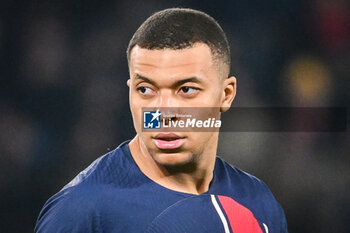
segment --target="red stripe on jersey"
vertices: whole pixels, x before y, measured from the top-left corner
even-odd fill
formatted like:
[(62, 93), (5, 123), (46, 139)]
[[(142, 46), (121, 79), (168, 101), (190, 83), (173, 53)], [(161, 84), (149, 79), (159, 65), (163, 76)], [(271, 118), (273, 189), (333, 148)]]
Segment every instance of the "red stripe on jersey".
[(231, 198), (226, 196), (222, 196), (218, 195), (218, 198), (225, 212), (231, 227), (234, 233), (263, 233), (263, 232), (260, 227), (258, 222), (251, 211), (247, 208), (235, 201)]

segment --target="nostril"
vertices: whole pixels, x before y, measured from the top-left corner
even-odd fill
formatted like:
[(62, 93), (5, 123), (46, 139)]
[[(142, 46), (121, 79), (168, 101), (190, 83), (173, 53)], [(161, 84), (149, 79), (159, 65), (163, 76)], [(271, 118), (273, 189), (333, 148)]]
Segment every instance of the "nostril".
[(163, 121), (167, 124), (169, 124), (170, 121), (176, 121), (179, 119), (175, 116), (173, 117), (161, 117), (161, 121)]

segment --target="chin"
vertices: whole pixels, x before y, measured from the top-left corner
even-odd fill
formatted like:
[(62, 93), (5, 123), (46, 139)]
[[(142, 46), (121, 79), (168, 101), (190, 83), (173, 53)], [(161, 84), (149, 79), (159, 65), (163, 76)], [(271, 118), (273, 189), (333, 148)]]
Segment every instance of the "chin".
[(179, 167), (187, 166), (194, 163), (194, 158), (192, 154), (188, 152), (167, 153), (162, 152), (157, 152), (152, 156), (156, 163), (162, 166), (167, 167)]

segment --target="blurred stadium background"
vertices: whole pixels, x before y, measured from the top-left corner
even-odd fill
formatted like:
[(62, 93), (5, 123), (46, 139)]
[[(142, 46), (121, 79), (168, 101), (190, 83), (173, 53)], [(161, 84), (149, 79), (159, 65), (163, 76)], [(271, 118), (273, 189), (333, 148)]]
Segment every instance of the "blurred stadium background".
[[(144, 1), (140, 0), (88, 1), (78, 0), (44, 1), (2, 0), (0, 7), (0, 110), (0, 232), (32, 232), (37, 216), (45, 201), (99, 156), (113, 149), (123, 141), (132, 138), (134, 131), (128, 105), (128, 89), (126, 85), (128, 71), (125, 53), (128, 42), (136, 28), (153, 12), (166, 8), (180, 6), (203, 10), (217, 19), (229, 37), (232, 53), (232, 73), (238, 78), (238, 92), (234, 105), (243, 107), (272, 106), (349, 106), (350, 48), (350, 15), (349, 0), (271, 0), (267, 1), (249, 0), (216, 1), (202, 0), (175, 1), (157, 0)], [(251, 133), (223, 133), (220, 138), (219, 155), (235, 165), (257, 176), (267, 183), (285, 210), (291, 233), (310, 232), (327, 233), (331, 232), (344, 233), (350, 230), (350, 180), (349, 133)]]

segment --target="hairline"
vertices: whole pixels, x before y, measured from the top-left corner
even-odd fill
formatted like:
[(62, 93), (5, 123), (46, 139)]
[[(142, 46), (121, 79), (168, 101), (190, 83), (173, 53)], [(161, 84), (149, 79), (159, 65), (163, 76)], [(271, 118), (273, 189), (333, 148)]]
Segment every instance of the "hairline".
[(225, 58), (218, 53), (216, 54), (212, 48), (213, 47), (202, 41), (197, 41), (185, 47), (179, 49), (177, 48), (168, 47), (160, 48), (152, 48), (152, 49), (145, 47), (141, 47), (140, 45), (136, 44), (131, 47), (128, 47), (127, 54), (128, 66), (130, 69), (130, 61), (132, 50), (137, 46), (140, 48), (152, 51), (157, 50), (161, 51), (162, 50), (167, 50), (179, 51), (187, 49), (190, 49), (199, 44), (203, 44), (207, 46), (210, 50), (211, 57), (213, 64), (216, 68), (221, 78), (225, 79), (229, 76), (230, 68), (230, 62), (224, 61), (228, 59), (226, 58)]

